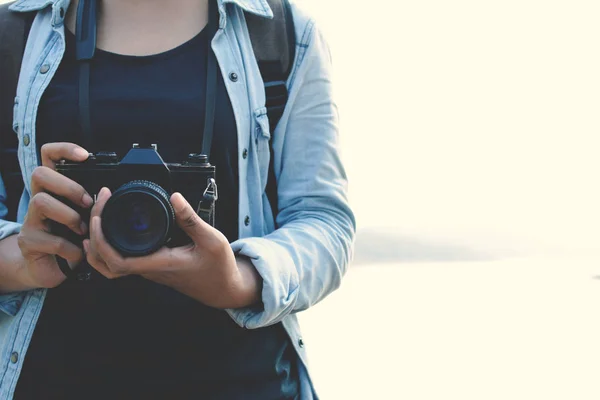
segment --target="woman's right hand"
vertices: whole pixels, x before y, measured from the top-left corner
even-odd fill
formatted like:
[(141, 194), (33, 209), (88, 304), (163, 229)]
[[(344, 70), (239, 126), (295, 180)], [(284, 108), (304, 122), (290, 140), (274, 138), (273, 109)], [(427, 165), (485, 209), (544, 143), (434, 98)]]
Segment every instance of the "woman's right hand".
[(66, 226), (74, 232), (81, 235), (87, 233), (88, 227), (77, 212), (53, 196), (59, 196), (83, 208), (90, 208), (93, 204), (93, 200), (81, 185), (55, 171), (55, 165), (59, 160), (66, 159), (71, 161), (82, 162), (88, 158), (88, 152), (82, 148), (72, 143), (50, 143), (42, 146), (41, 150), (42, 166), (36, 168), (32, 173), (31, 186), (31, 198), (26, 216), (17, 239), (24, 261), (23, 277), (29, 287), (38, 288), (50, 288), (55, 287), (62, 283), (66, 278), (59, 268), (56, 260), (56, 256), (64, 257), (72, 268), (84, 259), (83, 250), (64, 238), (53, 235), (50, 231), (50, 220), (55, 221)]

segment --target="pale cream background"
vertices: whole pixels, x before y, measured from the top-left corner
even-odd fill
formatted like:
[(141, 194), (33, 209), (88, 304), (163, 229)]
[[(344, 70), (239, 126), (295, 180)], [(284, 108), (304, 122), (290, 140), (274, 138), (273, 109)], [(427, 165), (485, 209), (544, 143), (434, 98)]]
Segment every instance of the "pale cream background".
[(361, 228), (378, 227), (410, 237), (462, 245), (475, 249), (495, 250), (497, 255), (511, 256), (517, 249), (522, 258), (488, 262), (402, 263), (351, 268), (340, 290), (301, 316), (317, 382), (324, 398), (329, 399), (585, 400), (600, 399), (600, 324), (597, 317), (600, 303), (600, 221), (599, 156), (600, 56), (598, 52), (600, 1), (444, 1), (440, 0), (356, 2), (303, 0), (320, 21), (332, 45), (342, 123), (343, 150), (351, 181), (350, 194)]
[(550, 251), (599, 252), (600, 203), (598, 146), (600, 94), (600, 54), (598, 50), (600, 2), (591, 0), (557, 1), (525, 0), (492, 1), (442, 0), (356, 2), (324, 0), (299, 0), (313, 11), (331, 42), (341, 111), (343, 150), (351, 180), (351, 197), (361, 226), (391, 226), (403, 232), (486, 246), (523, 244), (532, 251), (546, 253)]

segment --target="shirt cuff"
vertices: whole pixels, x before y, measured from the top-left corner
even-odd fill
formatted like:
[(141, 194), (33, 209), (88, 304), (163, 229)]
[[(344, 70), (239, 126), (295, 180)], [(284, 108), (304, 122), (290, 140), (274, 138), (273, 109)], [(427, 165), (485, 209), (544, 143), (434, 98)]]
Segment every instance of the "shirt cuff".
[(10, 221), (0, 220), (0, 240), (2, 240), (8, 237), (19, 233), (21, 228), (22, 224)]
[(13, 293), (5, 294), (0, 295), (0, 311), (10, 316), (15, 316), (19, 311), (25, 297), (25, 294), (22, 292)]
[[(20, 308), (24, 298), (24, 293), (18, 292), (16, 293), (0, 294), (0, 311), (11, 316), (15, 316)], [(19, 233), (21, 228), (21, 224), (15, 222), (0, 220), (0, 241), (8, 237)]]
[(268, 239), (255, 237), (238, 240), (230, 245), (235, 253), (249, 258), (262, 279), (262, 307), (252, 307), (237, 309), (227, 309), (226, 311), (237, 324), (246, 329), (255, 329), (275, 324), (279, 322), (286, 316), (292, 312), (297, 297), (299, 285), (299, 277), (292, 258), (282, 246)]

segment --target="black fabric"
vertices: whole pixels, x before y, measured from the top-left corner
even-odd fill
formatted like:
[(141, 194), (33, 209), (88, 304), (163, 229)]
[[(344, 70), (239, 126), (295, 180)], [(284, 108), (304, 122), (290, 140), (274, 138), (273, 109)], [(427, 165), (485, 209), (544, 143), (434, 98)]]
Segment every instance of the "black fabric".
[[(171, 399), (293, 399), (298, 395), (297, 356), (281, 324), (257, 330), (245, 330), (237, 326), (225, 312), (207, 307), (167, 287), (136, 277), (107, 280), (94, 273), (89, 281), (68, 280), (62, 285), (49, 291), (26, 357), (15, 395), (16, 399), (42, 398), (47, 399), (117, 399), (148, 398)], [(92, 61), (90, 97), (92, 130), (98, 147), (89, 151), (116, 151), (121, 157), (133, 143), (157, 143), (159, 152), (167, 162), (182, 160), (189, 152), (198, 151), (202, 143), (207, 36), (204, 32), (178, 48), (155, 56), (133, 57), (98, 51)], [(217, 207), (217, 227), (231, 241), (237, 239), (238, 191), (237, 138), (234, 114), (220, 73), (218, 77), (215, 125), (211, 162), (216, 165), (219, 196)], [(80, 129), (77, 110), (77, 77), (72, 35), (67, 34), (67, 51), (57, 72), (43, 96), (37, 119), (38, 144), (56, 141), (80, 142)]]
[[(293, 65), (295, 54), (295, 35), (294, 24), (289, 0), (267, 0), (274, 17), (270, 19), (248, 12), (244, 15), (246, 20), (255, 56), (259, 63), (264, 62), (271, 63), (276, 62), (281, 75), (287, 76), (291, 70)], [(265, 81), (275, 80), (268, 77)]]
[[(206, 88), (205, 115), (202, 154), (210, 156), (214, 131), (215, 108), (216, 84), (215, 80), (217, 73), (217, 64), (216, 57), (213, 51), (209, 51), (207, 58)], [(214, 35), (218, 29), (218, 23), (219, 15), (217, 5), (215, 2), (210, 2), (209, 20), (207, 29), (210, 35)]]
[(10, 12), (8, 8), (10, 4), (0, 4), (0, 11), (0, 137), (0, 171), (7, 194), (5, 201), (8, 213), (3, 217), (7, 220), (16, 221), (19, 200), (24, 187), (17, 156), (18, 139), (12, 128), (13, 118), (13, 108), (18, 79), (24, 47), (26, 37), (29, 31), (34, 14), (32, 13), (21, 14)]

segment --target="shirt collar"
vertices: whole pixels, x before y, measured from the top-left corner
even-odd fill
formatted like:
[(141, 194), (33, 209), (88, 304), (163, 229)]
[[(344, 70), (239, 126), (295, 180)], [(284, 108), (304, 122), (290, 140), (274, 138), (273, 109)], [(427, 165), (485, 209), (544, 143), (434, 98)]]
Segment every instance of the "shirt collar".
[(229, 3), (235, 4), (241, 8), (246, 11), (254, 14), (260, 16), (268, 18), (273, 18), (273, 13), (269, 5), (267, 0), (217, 0), (220, 6)]
[[(273, 18), (273, 14), (267, 0), (218, 0), (219, 8), (224, 11), (227, 3), (235, 4), (244, 10), (251, 13), (268, 18)], [(53, 9), (67, 8), (71, 0), (17, 0), (10, 8), (15, 11), (21, 11), (25, 12), (39, 10), (51, 5)]]

